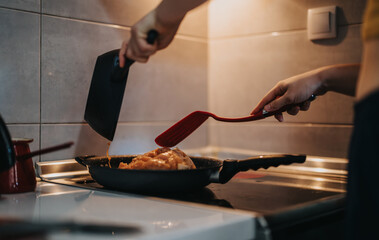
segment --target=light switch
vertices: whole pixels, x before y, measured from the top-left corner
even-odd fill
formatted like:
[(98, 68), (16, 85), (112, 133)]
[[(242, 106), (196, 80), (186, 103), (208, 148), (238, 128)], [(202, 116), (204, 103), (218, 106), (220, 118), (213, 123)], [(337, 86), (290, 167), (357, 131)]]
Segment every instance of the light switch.
[(310, 22), (311, 26), (310, 25), (311, 32), (312, 34), (316, 33), (326, 33), (330, 32), (331, 28), (330, 27), (330, 12), (320, 12), (322, 13), (317, 13), (313, 14), (310, 16), (311, 18)]
[(328, 39), (337, 37), (336, 13), (337, 6), (328, 6), (330, 7), (325, 7), (310, 9), (308, 11), (308, 22), (307, 26), (308, 34), (308, 39), (311, 40)]

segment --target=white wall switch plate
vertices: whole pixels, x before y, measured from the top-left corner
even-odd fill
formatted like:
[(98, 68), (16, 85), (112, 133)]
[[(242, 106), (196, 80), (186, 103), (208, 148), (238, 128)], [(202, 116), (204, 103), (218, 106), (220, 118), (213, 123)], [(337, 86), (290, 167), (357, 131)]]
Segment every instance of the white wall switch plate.
[(337, 37), (337, 25), (336, 18), (337, 6), (329, 6), (327, 7), (322, 7), (318, 8), (308, 9), (308, 19), (307, 23), (308, 39), (311, 40), (328, 39)]

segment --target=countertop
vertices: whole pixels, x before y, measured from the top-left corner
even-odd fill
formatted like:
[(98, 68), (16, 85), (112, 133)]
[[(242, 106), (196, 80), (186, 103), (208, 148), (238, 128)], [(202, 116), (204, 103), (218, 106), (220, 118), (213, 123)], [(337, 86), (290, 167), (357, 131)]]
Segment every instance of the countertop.
[(95, 239), (253, 239), (255, 234), (255, 217), (253, 213), (216, 207), (185, 203), (178, 201), (160, 199), (131, 194), (120, 194), (101, 191), (84, 189), (39, 181), (35, 192), (15, 194), (4, 194), (0, 196), (0, 220), (13, 219), (35, 223), (52, 224), (62, 222), (80, 224), (110, 225), (119, 227), (124, 226), (134, 230), (121, 233), (114, 231), (103, 233), (87, 231), (70, 231), (70, 229), (59, 230), (46, 233), (43, 239), (70, 239), (74, 240)]

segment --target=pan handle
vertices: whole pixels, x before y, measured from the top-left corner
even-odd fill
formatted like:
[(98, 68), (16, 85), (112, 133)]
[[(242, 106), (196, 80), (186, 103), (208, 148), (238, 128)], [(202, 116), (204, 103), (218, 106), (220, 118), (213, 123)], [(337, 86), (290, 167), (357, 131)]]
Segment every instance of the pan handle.
[(306, 155), (282, 154), (276, 155), (264, 155), (250, 158), (242, 160), (224, 160), (222, 169), (219, 174), (219, 182), (224, 183), (228, 182), (234, 175), (241, 171), (253, 170), (257, 170), (261, 168), (266, 169), (270, 167), (277, 167), (280, 165), (288, 165), (294, 163), (303, 163), (306, 159)]
[(95, 157), (95, 155), (84, 155), (86, 156), (81, 156), (75, 157), (75, 160), (80, 164), (86, 167), (87, 167), (86, 160), (88, 158)]

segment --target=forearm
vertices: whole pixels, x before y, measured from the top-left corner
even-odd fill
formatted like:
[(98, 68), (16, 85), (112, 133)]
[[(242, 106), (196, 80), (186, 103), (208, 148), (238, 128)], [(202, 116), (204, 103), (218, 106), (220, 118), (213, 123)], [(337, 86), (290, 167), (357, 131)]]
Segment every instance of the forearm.
[(174, 24), (183, 19), (187, 12), (193, 9), (206, 2), (208, 0), (163, 0), (159, 5), (157, 8), (157, 18), (158, 18), (160, 22), (167, 24)]
[(357, 81), (359, 74), (360, 68), (360, 64), (340, 64), (336, 65), (328, 66), (320, 69), (319, 76), (324, 86), (327, 91), (332, 91), (344, 94), (346, 95), (355, 96)]

